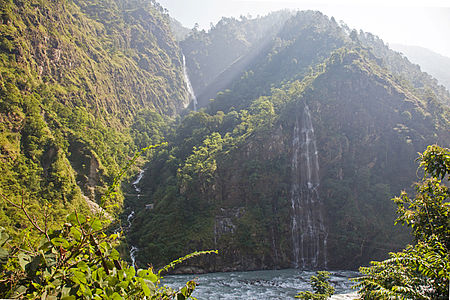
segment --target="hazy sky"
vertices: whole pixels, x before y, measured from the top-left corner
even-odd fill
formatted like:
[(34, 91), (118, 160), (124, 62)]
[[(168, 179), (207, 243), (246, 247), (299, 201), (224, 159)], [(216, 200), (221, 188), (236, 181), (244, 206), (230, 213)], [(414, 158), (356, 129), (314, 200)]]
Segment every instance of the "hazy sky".
[(158, 0), (162, 5), (169, 10), (170, 15), (175, 18), (188, 28), (192, 28), (196, 22), (201, 28), (208, 29), (211, 23), (217, 23), (222, 16), (228, 16), (252, 15), (253, 17), (284, 8), (304, 10), (308, 9), (319, 10), (330, 17), (334, 16), (337, 21), (342, 20), (351, 28), (360, 29), (377, 35), (386, 42), (421, 46), (432, 50), (446, 56), (450, 57), (450, 0), (325, 0), (203, 0)]

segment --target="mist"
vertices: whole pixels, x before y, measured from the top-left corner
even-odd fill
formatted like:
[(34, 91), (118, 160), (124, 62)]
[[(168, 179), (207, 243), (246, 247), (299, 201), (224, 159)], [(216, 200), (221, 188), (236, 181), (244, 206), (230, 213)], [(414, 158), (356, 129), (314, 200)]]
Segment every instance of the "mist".
[(286, 1), (252, 0), (235, 0), (231, 1), (219, 0), (161, 0), (160, 3), (169, 10), (169, 14), (182, 23), (185, 27), (192, 28), (197, 23), (201, 29), (209, 30), (211, 24), (215, 24), (223, 17), (238, 17), (242, 15), (255, 17), (265, 15), (272, 11), (283, 9), (302, 10), (318, 10), (330, 17), (332, 16), (338, 21), (342, 20), (351, 28), (373, 33), (388, 43), (392, 43), (408, 45), (415, 45), (427, 48), (450, 58), (450, 40), (446, 31), (450, 28), (450, 3), (443, 1), (386, 1), (365, 1), (361, 4), (356, 1)]

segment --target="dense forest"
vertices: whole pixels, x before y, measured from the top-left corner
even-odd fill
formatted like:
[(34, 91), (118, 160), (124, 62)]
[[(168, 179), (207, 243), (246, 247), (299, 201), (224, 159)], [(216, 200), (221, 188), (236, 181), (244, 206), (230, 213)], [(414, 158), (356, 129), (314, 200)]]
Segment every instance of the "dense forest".
[[(1, 1), (2, 16), (1, 35), (1, 144), (1, 193), (13, 200), (25, 197), (27, 205), (33, 206), (33, 212), (40, 216), (42, 205), (51, 205), (51, 215), (57, 220), (75, 208), (86, 210), (97, 207), (101, 197), (120, 169), (138, 150), (150, 144), (160, 142), (167, 117), (180, 113), (188, 105), (189, 97), (183, 79), (181, 52), (170, 31), (169, 18), (163, 9), (151, 1), (70, 1), (59, 3), (48, 1)], [(24, 224), (24, 216), (17, 216), (15, 211), (2, 202), (1, 223), (15, 236)], [(122, 205), (123, 197), (120, 191), (107, 205), (110, 211), (119, 212)]]
[[(0, 208), (0, 242), (23, 246), (24, 238), (38, 244), (38, 236), (26, 230), (31, 220), (45, 220), (45, 228), (59, 228), (61, 223), (74, 221), (74, 211), (83, 215), (102, 214), (107, 220), (78, 222), (77, 228), (88, 238), (110, 241), (114, 247), (105, 247), (110, 264), (116, 264), (119, 255), (130, 261), (129, 250), (134, 247), (133, 262), (138, 267), (152, 265), (159, 268), (191, 252), (209, 249), (219, 249), (219, 255), (197, 257), (182, 264), (177, 272), (203, 272), (291, 268), (310, 269), (356, 269), (372, 260), (386, 259), (389, 251), (398, 251), (412, 240), (407, 229), (393, 226), (396, 219), (395, 208), (390, 199), (404, 190), (412, 191), (412, 183), (418, 180), (416, 158), (431, 144), (450, 145), (450, 92), (433, 77), (371, 33), (355, 30), (317, 11), (278, 11), (262, 17), (223, 18), (208, 30), (186, 29), (154, 0), (71, 0), (60, 2), (45, 0), (18, 1), (1, 0), (0, 46)], [(59, 246), (80, 256), (83, 245), (96, 252), (98, 245), (64, 229), (43, 237), (57, 250)], [(107, 238), (98, 232), (108, 224), (110, 232), (123, 230), (124, 235)], [(138, 277), (158, 283), (159, 274), (141, 273)], [(132, 292), (142, 296), (140, 281), (135, 279)], [(190, 295), (194, 287), (187, 285), (185, 295)], [(139, 151), (151, 145), (159, 145), (143, 152)]]

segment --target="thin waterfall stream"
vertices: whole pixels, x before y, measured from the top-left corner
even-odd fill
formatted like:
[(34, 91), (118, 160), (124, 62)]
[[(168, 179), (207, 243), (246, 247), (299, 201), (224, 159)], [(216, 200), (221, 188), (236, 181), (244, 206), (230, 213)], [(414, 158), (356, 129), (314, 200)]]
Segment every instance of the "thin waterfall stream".
[(320, 267), (326, 267), (327, 261), (326, 255), (327, 233), (323, 219), (321, 206), (322, 206), (318, 191), (318, 188), (320, 184), (318, 155), (313, 126), (309, 109), (305, 103), (303, 110), (296, 117), (293, 134), (292, 145), (291, 176), (292, 180), (291, 187), (291, 202), (292, 212), (291, 227), (293, 250), (293, 265), (295, 268), (310, 269), (316, 269)]
[(196, 111), (197, 111), (197, 98), (194, 91), (191, 83), (189, 77), (187, 70), (186, 64), (186, 60), (184, 54), (182, 55), (183, 63), (183, 71), (184, 77), (186, 84), (186, 86), (190, 95), (190, 100), (192, 101), (193, 105), (193, 110)]
[[(141, 170), (138, 175), (135, 181), (131, 182), (137, 194), (138, 199), (139, 199), (141, 190), (138, 186), (139, 182), (140, 182), (144, 175), (145, 170)], [(131, 245), (130, 253), (130, 257), (132, 262), (132, 266), (136, 269), (136, 255), (139, 249), (135, 246)], [(133, 209), (127, 217), (128, 227), (127, 225), (127, 230), (130, 230), (135, 214), (136, 213)]]

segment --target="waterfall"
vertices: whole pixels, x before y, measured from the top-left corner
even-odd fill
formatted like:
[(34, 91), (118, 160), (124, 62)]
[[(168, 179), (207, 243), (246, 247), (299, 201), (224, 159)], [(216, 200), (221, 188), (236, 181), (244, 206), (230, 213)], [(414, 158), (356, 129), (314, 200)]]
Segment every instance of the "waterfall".
[(183, 71), (185, 82), (186, 82), (186, 86), (190, 95), (190, 101), (191, 99), (193, 103), (193, 107), (194, 111), (197, 111), (197, 99), (194, 91), (192, 86), (187, 72), (186, 61), (184, 54), (182, 55), (183, 61)]
[(141, 170), (138, 175), (135, 181), (132, 182), (132, 184), (135, 190), (138, 194), (138, 198), (140, 196), (139, 194), (141, 191), (141, 189), (137, 186), (141, 180), (144, 174), (144, 170)]
[(320, 267), (326, 267), (326, 251), (327, 233), (324, 224), (321, 209), (321, 202), (319, 197), (318, 188), (320, 183), (319, 178), (319, 170), (318, 155), (309, 107), (305, 104), (303, 111), (297, 115), (293, 133), (291, 171), (291, 175), (292, 181), (291, 186), (292, 228), (291, 226), (293, 249), (293, 264), (295, 268), (309, 269), (316, 269)]
[[(136, 180), (132, 182), (132, 184), (137, 194), (138, 199), (139, 198), (141, 190), (138, 186), (139, 182), (140, 182), (144, 175), (145, 170), (141, 170), (136, 179)], [(130, 253), (130, 257), (132, 262), (132, 266), (136, 269), (136, 253), (137, 253), (139, 249), (135, 246), (131, 245)], [(130, 214), (127, 217), (128, 226), (127, 228), (128, 232), (131, 228), (132, 222), (135, 215), (135, 211), (133, 209)]]
[(134, 246), (132, 246), (130, 252), (130, 257), (132, 261), (132, 265), (136, 270), (136, 253), (138, 250), (138, 248)]

